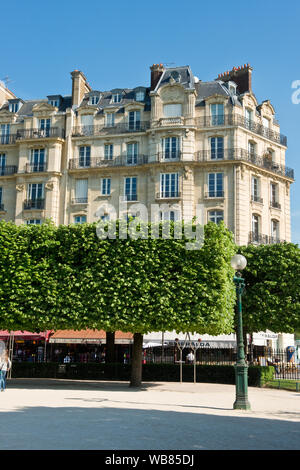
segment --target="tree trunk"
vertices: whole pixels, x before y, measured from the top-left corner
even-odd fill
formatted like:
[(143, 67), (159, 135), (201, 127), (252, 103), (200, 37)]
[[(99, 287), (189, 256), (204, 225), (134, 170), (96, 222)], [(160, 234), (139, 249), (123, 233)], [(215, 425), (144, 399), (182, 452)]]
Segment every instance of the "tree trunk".
[(142, 381), (142, 357), (143, 335), (140, 333), (135, 333), (134, 335), (134, 339), (132, 357), (131, 372), (131, 376), (130, 387), (141, 387)]
[(115, 362), (115, 332), (106, 332), (106, 351), (105, 362), (107, 363), (111, 363)]

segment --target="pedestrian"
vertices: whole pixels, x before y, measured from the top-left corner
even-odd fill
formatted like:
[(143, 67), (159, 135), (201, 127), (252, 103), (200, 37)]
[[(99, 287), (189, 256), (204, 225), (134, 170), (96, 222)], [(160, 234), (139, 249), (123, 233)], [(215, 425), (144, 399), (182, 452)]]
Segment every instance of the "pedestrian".
[(6, 385), (6, 380), (7, 372), (10, 370), (11, 366), (11, 362), (8, 355), (8, 351), (6, 350), (5, 350), (0, 360), (0, 374), (1, 372), (0, 382), (1, 392), (4, 391), (5, 391)]
[(194, 362), (194, 355), (192, 351), (192, 349), (189, 354), (188, 354), (186, 358), (188, 363), (191, 364)]

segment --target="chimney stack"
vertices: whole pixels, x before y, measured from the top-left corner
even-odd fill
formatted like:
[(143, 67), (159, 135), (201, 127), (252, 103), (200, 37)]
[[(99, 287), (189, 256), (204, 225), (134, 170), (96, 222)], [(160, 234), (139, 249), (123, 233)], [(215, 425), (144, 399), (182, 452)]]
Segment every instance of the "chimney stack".
[(83, 98), (85, 93), (91, 92), (91, 88), (87, 82), (86, 78), (82, 72), (78, 70), (74, 70), (71, 74), (72, 78), (72, 106), (77, 105), (75, 106), (79, 106)]
[(154, 64), (150, 67), (151, 73), (151, 90), (152, 92), (155, 88), (164, 70), (164, 68), (163, 64)]
[(252, 72), (253, 68), (248, 64), (244, 64), (243, 66), (237, 67), (233, 67), (231, 71), (227, 71), (223, 74), (219, 74), (217, 80), (220, 80), (224, 82), (233, 81), (237, 84), (237, 87), (240, 94), (247, 92), (252, 91)]

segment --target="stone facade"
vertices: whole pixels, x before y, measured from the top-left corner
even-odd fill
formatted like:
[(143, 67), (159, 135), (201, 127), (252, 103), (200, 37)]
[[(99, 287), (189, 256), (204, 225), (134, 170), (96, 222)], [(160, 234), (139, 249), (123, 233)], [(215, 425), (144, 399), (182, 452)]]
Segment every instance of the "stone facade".
[(82, 72), (72, 71), (72, 96), (52, 95), (43, 100), (23, 101), (4, 88), (0, 88), (0, 219), (12, 220), (18, 223), (39, 223), (50, 218), (57, 224), (68, 224), (76, 222), (92, 222), (109, 212), (109, 204), (118, 211), (126, 200), (128, 210), (138, 202), (145, 205), (150, 213), (151, 204), (171, 204), (171, 208), (164, 210), (163, 217), (191, 219), (195, 215), (198, 203), (204, 208), (204, 222), (222, 220), (234, 234), (238, 244), (290, 241), (290, 184), (294, 181), (293, 171), (285, 166), (286, 139), (280, 132), (274, 109), (269, 101), (258, 103), (251, 88), (252, 67), (246, 65), (220, 75), (215, 81), (203, 82), (195, 77), (189, 67), (165, 68), (159, 63), (151, 67), (151, 86), (101, 92), (91, 88)]

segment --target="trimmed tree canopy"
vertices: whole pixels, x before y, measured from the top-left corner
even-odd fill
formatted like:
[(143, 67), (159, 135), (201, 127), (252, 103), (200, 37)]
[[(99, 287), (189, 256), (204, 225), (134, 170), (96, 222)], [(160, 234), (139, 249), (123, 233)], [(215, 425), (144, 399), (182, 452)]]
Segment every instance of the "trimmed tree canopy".
[(291, 243), (242, 247), (240, 251), (248, 260), (247, 266), (243, 273), (246, 283), (246, 290), (243, 297), (243, 323), (245, 328), (249, 333), (252, 332), (264, 331), (268, 329), (274, 332), (293, 333), (296, 329), (300, 327), (300, 250), (298, 246)]
[(205, 226), (204, 247), (196, 250), (186, 250), (186, 240), (162, 239), (98, 239), (95, 224), (86, 224), (54, 227), (51, 223), (38, 226), (17, 226), (12, 223), (0, 222), (0, 324), (2, 329), (38, 331), (49, 329), (74, 329), (95, 328), (110, 331), (122, 330), (137, 333), (172, 330), (214, 334), (212, 335), (231, 333), (233, 329), (235, 296), (235, 289), (232, 281), (233, 275), (230, 260), (235, 251), (231, 233), (223, 226), (210, 223)]

